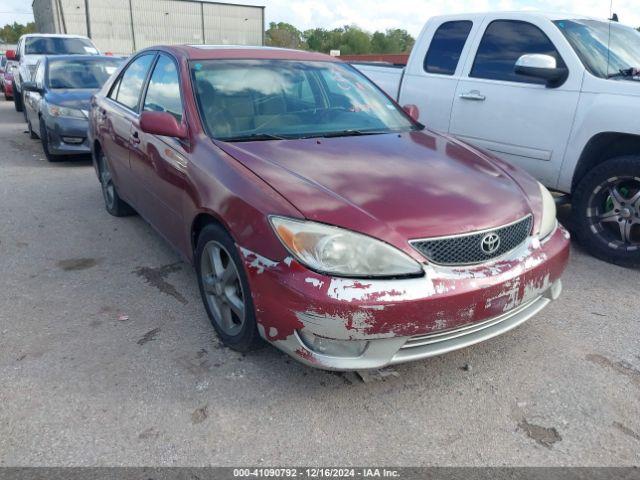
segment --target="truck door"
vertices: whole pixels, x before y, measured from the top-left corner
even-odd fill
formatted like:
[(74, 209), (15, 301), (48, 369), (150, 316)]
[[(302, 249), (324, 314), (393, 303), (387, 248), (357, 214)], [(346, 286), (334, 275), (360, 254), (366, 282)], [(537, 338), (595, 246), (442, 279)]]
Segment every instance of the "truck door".
[(474, 30), (474, 22), (467, 19), (445, 21), (429, 26), (418, 41), (402, 81), (399, 101), (401, 105), (414, 104), (418, 106), (420, 111), (420, 120), (433, 130), (444, 132), (448, 132), (453, 98), (456, 92), (457, 84), (463, 71), (465, 57), (468, 51), (468, 44)]
[[(532, 22), (508, 18), (498, 19), (486, 17), (482, 29), (483, 33), (476, 41), (475, 54), (469, 56), (465, 66), (465, 73), (458, 84), (452, 110), (450, 133), (472, 144), (490, 151), (505, 160), (525, 169), (547, 186), (555, 187), (578, 103), (583, 71), (571, 62), (574, 58), (568, 51), (559, 31), (553, 31), (554, 27), (552, 23), (536, 25)], [(524, 54), (543, 54), (555, 57), (558, 67), (565, 66), (569, 69), (569, 78), (558, 88), (548, 88), (543, 80), (514, 73), (516, 61)], [(556, 38), (555, 45), (551, 38)]]

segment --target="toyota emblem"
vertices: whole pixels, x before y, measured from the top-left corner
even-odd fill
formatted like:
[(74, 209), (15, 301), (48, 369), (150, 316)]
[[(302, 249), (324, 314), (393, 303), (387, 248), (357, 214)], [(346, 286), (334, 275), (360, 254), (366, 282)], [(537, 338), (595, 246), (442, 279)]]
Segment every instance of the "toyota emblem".
[(495, 253), (499, 249), (501, 241), (499, 235), (495, 233), (489, 233), (482, 238), (481, 245), (482, 252), (487, 255), (491, 255)]

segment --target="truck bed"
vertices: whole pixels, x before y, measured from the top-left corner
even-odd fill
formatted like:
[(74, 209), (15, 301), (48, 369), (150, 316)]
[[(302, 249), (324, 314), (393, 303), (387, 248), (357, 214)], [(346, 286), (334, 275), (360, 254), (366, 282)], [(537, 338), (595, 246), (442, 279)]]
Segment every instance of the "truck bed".
[(360, 71), (375, 83), (390, 96), (397, 101), (401, 82), (404, 71), (403, 67), (378, 63), (354, 63), (356, 62), (350, 64)]

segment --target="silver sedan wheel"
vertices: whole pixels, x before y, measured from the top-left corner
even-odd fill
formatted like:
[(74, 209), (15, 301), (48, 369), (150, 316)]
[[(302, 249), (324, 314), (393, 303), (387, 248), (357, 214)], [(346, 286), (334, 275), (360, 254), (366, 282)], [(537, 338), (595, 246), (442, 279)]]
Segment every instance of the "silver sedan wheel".
[(217, 325), (226, 335), (233, 336), (240, 334), (245, 322), (245, 307), (244, 294), (238, 271), (229, 253), (224, 246), (215, 241), (210, 241), (205, 246), (201, 255), (200, 274), (206, 301)]

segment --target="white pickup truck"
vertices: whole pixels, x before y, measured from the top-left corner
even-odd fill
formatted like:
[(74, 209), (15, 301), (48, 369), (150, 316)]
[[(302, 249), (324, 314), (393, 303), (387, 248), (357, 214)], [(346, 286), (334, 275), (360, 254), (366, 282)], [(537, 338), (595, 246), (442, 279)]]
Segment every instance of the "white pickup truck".
[(15, 51), (11, 50), (7, 51), (6, 55), (9, 60), (18, 62), (18, 72), (14, 75), (13, 86), (13, 96), (16, 111), (24, 111), (24, 93), (21, 86), (22, 82), (30, 80), (40, 59), (46, 55), (69, 55), (73, 54), (88, 55), (99, 55), (99, 51), (89, 38), (79, 35), (57, 34), (38, 34), (25, 34), (20, 37)]
[(627, 266), (640, 266), (640, 72), (640, 32), (615, 22), (565, 15), (519, 12), (475, 14), (436, 17), (429, 20), (421, 32), (405, 69), (379, 65), (354, 65), (402, 105), (417, 105), (420, 121), (433, 130), (452, 135), (527, 170), (549, 188), (570, 195), (575, 235), (592, 254), (607, 261)]

